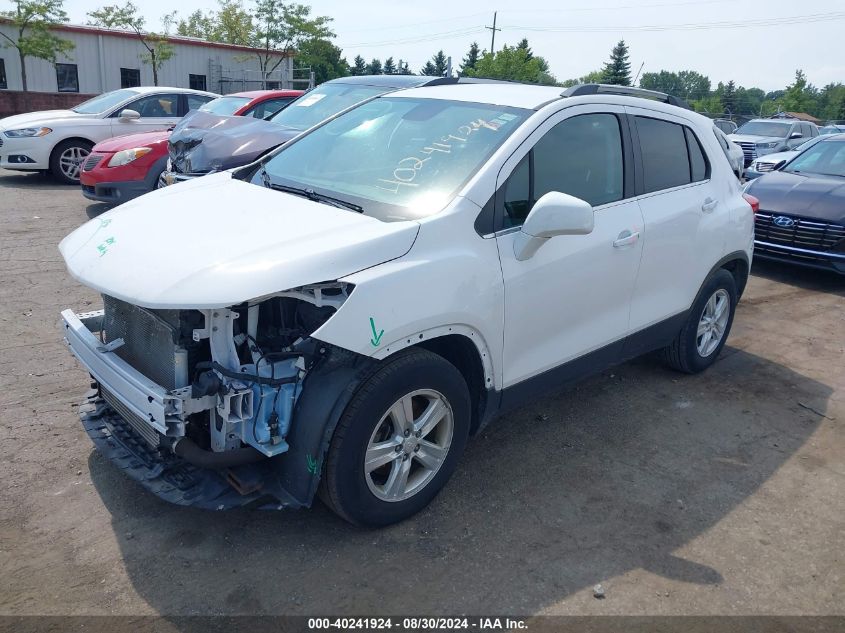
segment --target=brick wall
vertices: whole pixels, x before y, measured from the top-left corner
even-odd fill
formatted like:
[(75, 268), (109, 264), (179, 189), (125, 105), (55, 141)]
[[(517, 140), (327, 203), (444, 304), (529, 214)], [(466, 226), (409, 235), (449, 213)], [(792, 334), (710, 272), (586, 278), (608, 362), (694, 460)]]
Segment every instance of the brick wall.
[(70, 108), (94, 96), (93, 94), (65, 93), (30, 92), (0, 90), (0, 120), (4, 117), (27, 112), (46, 110), (65, 109)]

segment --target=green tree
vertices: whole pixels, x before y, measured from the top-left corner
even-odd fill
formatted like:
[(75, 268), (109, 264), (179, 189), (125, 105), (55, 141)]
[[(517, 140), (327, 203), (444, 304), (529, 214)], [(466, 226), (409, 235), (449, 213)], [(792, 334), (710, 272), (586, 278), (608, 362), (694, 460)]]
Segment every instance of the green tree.
[(528, 58), (528, 52), (523, 48), (505, 46), (494, 54), (485, 52), (478, 61), (474, 70), (468, 72), (469, 76), (475, 76), (499, 79), (546, 84), (555, 84), (555, 79), (548, 71), (548, 65), (541, 57), (535, 56)]
[(814, 87), (808, 83), (805, 75), (801, 69), (797, 69), (795, 75), (795, 79), (793, 83), (788, 86), (785, 93), (780, 101), (780, 106), (783, 111), (813, 113), (816, 109), (816, 91)]
[(570, 87), (583, 84), (596, 83), (602, 83), (604, 76), (603, 70), (595, 70), (581, 77), (577, 78), (568, 79), (561, 83), (560, 85), (564, 87)]
[(692, 70), (686, 70), (678, 72), (678, 77), (682, 86), (679, 96), (689, 100), (708, 96), (711, 89), (711, 82), (709, 77)]
[(724, 87), (720, 96), (720, 100), (723, 108), (726, 113), (732, 114), (735, 112), (737, 91), (735, 82), (731, 79)]
[(603, 81), (609, 84), (631, 86), (631, 81), (629, 57), (629, 50), (624, 40), (620, 40), (612, 50), (610, 57), (610, 61), (605, 64), (603, 71)]
[(466, 75), (467, 71), (475, 69), (480, 55), (480, 50), (477, 42), (473, 41), (467, 54), (463, 59), (460, 71), (461, 75)]
[(326, 39), (316, 38), (303, 41), (300, 45), (296, 59), (301, 67), (310, 67), (315, 76), (315, 83), (319, 84), (329, 80), (350, 75), (350, 70), (348, 64), (342, 56), (342, 50)]
[(444, 76), (447, 70), (447, 64), (448, 66), (447, 57), (441, 48), (422, 69), (420, 74), (431, 76)]
[(517, 48), (526, 51), (526, 60), (530, 61), (533, 57), (533, 53), (529, 45), (527, 38), (523, 38), (517, 45)]
[(178, 19), (175, 33), (185, 36), (196, 37), (210, 41), (246, 46), (251, 45), (254, 29), (253, 16), (245, 9), (241, 0), (218, 0), (219, 10), (206, 13), (200, 10), (194, 11), (185, 19)]
[(10, 21), (10, 26), (17, 34), (17, 38), (13, 39), (1, 31), (0, 35), (4, 40), (3, 47), (17, 50), (21, 66), (22, 88), (25, 93), (28, 89), (25, 60), (29, 57), (45, 60), (55, 64), (58, 57), (71, 51), (74, 47), (73, 43), (55, 36), (51, 30), (53, 26), (68, 21), (67, 15), (63, 9), (63, 0), (13, 0), (14, 10), (0, 12), (0, 17)]
[(684, 90), (683, 82), (678, 73), (662, 70), (656, 73), (650, 72), (643, 73), (639, 81), (639, 87), (645, 89), (657, 91), (676, 96), (683, 96)]
[(365, 75), (367, 70), (367, 65), (364, 59), (358, 54), (353, 61), (353, 65), (350, 70), (350, 74), (356, 76)]
[(333, 19), (326, 16), (311, 17), (311, 6), (295, 3), (285, 3), (280, 0), (256, 0), (254, 14), (255, 29), (252, 36), (252, 46), (260, 51), (256, 53), (265, 86), (270, 74), (306, 40), (317, 38), (325, 39), (335, 37), (328, 25)]
[[(151, 66), (153, 74), (153, 84), (158, 87), (158, 73), (162, 65), (175, 55), (174, 47), (167, 41), (166, 33), (160, 34), (144, 30), (145, 20), (140, 14), (139, 9), (132, 1), (128, 0), (125, 5), (109, 5), (88, 13), (90, 24), (132, 31), (137, 37), (146, 52), (142, 52), (140, 56), (142, 62)], [(174, 14), (170, 14), (161, 19), (166, 26), (175, 19)]]
[(397, 73), (396, 65), (392, 56), (386, 59), (383, 66), (383, 73), (387, 75), (392, 75)]
[(378, 75), (383, 74), (383, 67), (381, 62), (378, 58), (373, 58), (369, 64), (367, 64), (365, 74), (370, 75)]
[(825, 86), (820, 92), (818, 102), (818, 117), (824, 120), (838, 120), (845, 119), (845, 86), (841, 83), (832, 83)]

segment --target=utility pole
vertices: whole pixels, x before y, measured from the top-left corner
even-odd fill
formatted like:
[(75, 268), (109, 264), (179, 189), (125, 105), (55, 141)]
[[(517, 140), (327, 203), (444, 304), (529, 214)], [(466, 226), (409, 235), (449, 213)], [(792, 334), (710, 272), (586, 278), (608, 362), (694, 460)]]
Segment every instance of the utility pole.
[(491, 35), (491, 54), (494, 54), (495, 50), (495, 37), (496, 31), (501, 31), (502, 29), (496, 27), (497, 13), (498, 12), (494, 12), (493, 27), (485, 26), (485, 28), (491, 30), (492, 34)]
[(445, 76), (448, 77), (452, 77), (452, 59), (450, 55), (447, 59), (447, 68)]

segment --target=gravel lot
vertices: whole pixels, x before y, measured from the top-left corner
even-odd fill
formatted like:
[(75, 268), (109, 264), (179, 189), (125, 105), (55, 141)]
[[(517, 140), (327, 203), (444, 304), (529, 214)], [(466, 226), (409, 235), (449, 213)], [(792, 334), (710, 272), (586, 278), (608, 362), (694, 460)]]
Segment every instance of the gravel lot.
[[(382, 531), (364, 531), (345, 524), (319, 504), (307, 511), (211, 513), (170, 506), (145, 492), (98, 455), (79, 424), (75, 411), (89, 380), (61, 343), (57, 313), (66, 306), (82, 311), (99, 307), (99, 297), (68, 277), (55, 245), (63, 236), (105, 207), (87, 204), (76, 188), (62, 187), (42, 175), (18, 175), (0, 170), (0, 435), (3, 453), (0, 469), (0, 614), (509, 614), (845, 614), (845, 277), (757, 262), (721, 360), (703, 376), (679, 376), (646, 357), (551, 395), (497, 421), (470, 445), (456, 476), (433, 504), (414, 519)], [(607, 598), (595, 600), (592, 586), (602, 583)]]

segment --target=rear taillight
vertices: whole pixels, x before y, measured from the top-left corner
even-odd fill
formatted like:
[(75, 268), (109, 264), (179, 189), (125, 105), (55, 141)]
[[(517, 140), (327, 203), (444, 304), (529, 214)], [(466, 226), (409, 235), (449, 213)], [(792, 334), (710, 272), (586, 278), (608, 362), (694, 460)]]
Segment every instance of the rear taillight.
[(744, 199), (748, 202), (751, 207), (753, 213), (756, 214), (759, 210), (760, 205), (759, 200), (755, 197), (747, 193), (743, 193), (742, 195)]

